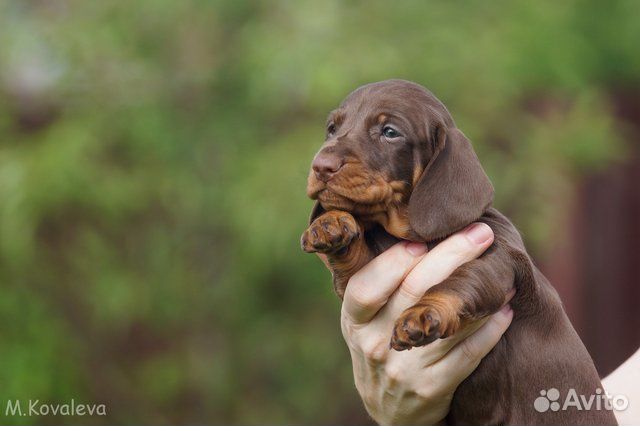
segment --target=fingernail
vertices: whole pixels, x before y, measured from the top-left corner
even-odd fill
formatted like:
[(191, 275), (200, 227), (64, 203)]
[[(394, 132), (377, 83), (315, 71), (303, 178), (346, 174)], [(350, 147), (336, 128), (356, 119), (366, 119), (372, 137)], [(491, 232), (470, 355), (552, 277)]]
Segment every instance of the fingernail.
[(415, 256), (419, 256), (425, 253), (426, 251), (426, 244), (413, 242), (408, 242), (406, 245), (406, 249), (411, 255)]
[(483, 223), (476, 223), (467, 228), (465, 234), (473, 243), (478, 244), (482, 244), (492, 238), (493, 234), (491, 228), (487, 225)]

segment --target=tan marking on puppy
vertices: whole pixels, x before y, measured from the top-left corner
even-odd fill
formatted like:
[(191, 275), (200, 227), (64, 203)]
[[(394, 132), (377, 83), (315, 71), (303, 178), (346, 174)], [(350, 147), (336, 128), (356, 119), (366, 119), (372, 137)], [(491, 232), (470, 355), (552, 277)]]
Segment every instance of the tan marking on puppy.
[(362, 232), (358, 237), (354, 239), (348, 247), (346, 252), (332, 255), (327, 258), (333, 275), (334, 290), (341, 299), (343, 298), (347, 283), (349, 278), (353, 275), (372, 259), (372, 255), (370, 250), (365, 241)]
[(416, 160), (416, 164), (414, 168), (412, 185), (415, 187), (422, 174), (424, 170), (423, 169), (418, 162), (418, 160)]
[(397, 205), (387, 211), (387, 223), (385, 228), (390, 234), (402, 239), (410, 239), (415, 240), (420, 238), (412, 231), (409, 223), (407, 207), (404, 205)]
[(439, 338), (445, 338), (454, 334), (459, 330), (462, 324), (461, 315), (464, 302), (458, 295), (453, 293), (436, 292), (432, 294), (427, 293), (417, 304), (407, 309), (396, 321), (391, 341), (391, 347), (396, 350), (403, 350), (428, 344)]

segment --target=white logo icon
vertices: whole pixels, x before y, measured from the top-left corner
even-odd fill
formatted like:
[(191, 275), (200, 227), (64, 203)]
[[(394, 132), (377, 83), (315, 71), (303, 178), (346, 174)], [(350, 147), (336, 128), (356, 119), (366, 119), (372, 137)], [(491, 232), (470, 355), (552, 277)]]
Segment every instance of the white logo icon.
[(540, 393), (541, 396), (537, 398), (534, 402), (534, 408), (539, 412), (545, 412), (550, 409), (553, 411), (558, 411), (561, 407), (558, 401), (560, 397), (560, 393), (556, 388), (552, 388), (548, 390), (541, 390)]
[(629, 403), (628, 398), (624, 395), (610, 395), (598, 387), (595, 391), (595, 394), (587, 395), (578, 394), (574, 388), (569, 389), (563, 402), (560, 399), (560, 391), (554, 387), (549, 389), (540, 391), (540, 396), (535, 399), (533, 405), (536, 411), (542, 413), (550, 411), (556, 412), (560, 410), (564, 411), (568, 409), (585, 410), (612, 410), (623, 411), (628, 407)]

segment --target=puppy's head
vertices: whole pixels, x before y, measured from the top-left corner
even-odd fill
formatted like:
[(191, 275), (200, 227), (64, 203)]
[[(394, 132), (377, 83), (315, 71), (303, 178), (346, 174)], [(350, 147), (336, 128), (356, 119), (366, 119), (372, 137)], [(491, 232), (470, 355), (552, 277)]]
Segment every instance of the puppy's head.
[(407, 219), (413, 232), (427, 241), (448, 235), (480, 217), (492, 202), (493, 188), (482, 168), (469, 142), (455, 124), (445, 106), (432, 94), (420, 85), (402, 80), (390, 80), (362, 86), (350, 94), (327, 118), (325, 142), (313, 160), (308, 179), (307, 194), (318, 201), (314, 212), (337, 209), (351, 212), (357, 216), (374, 218), (392, 209), (409, 213)]

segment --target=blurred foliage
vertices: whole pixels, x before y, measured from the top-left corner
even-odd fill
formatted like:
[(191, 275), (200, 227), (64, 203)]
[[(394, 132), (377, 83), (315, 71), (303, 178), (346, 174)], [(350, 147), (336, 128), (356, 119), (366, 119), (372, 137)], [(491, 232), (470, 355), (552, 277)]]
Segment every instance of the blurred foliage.
[(339, 303), (332, 293), (329, 276), (318, 260), (299, 251), (298, 242), (312, 203), (304, 197), (307, 168), (322, 139), (325, 115), (349, 92), (363, 83), (393, 77), (423, 82), (448, 105), (460, 128), (471, 138), (496, 188), (496, 204), (514, 219), (535, 253), (543, 255), (573, 179), (625, 157), (620, 135), (624, 132), (610, 105), (611, 90), (638, 90), (640, 71), (638, 50), (640, 5), (637, 1), (439, 2), (412, 1), (394, 5), (381, 1), (141, 1), (16, 0), (0, 2), (0, 366), (0, 401), (16, 398), (107, 403), (108, 418), (4, 417), (1, 423), (152, 423), (305, 424), (361, 422), (366, 419), (353, 385), (349, 358), (339, 333)]

